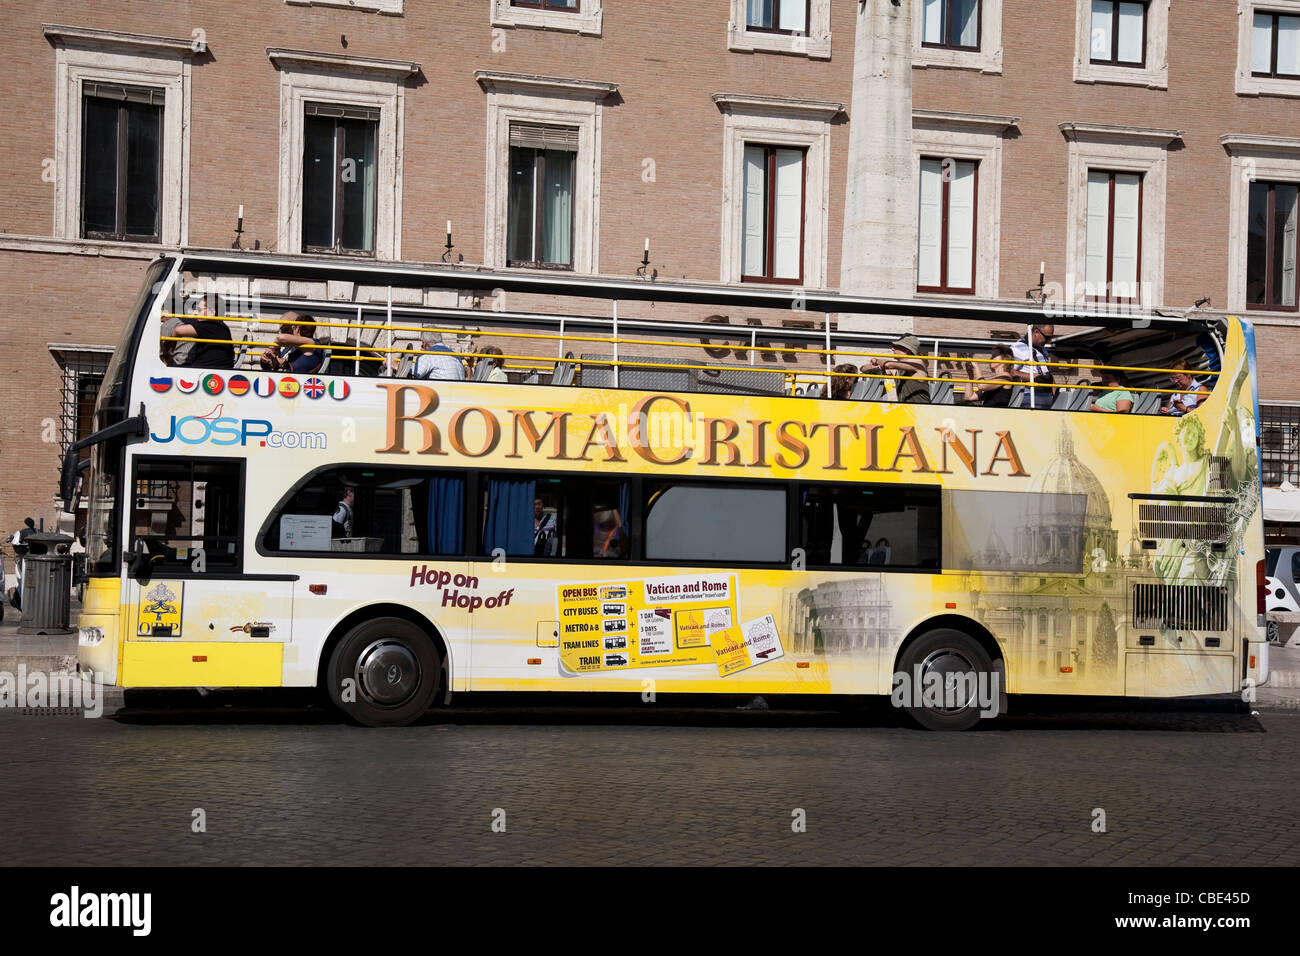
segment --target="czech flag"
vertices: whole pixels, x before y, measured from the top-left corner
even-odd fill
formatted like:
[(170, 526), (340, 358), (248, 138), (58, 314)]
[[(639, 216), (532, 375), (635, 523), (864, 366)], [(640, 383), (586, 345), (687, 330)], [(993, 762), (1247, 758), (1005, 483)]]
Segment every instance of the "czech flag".
[(287, 398), (292, 398), (297, 396), (301, 388), (299, 383), (294, 377), (285, 377), (280, 380), (278, 389), (281, 396)]
[(245, 395), (249, 390), (251, 386), (249, 381), (245, 376), (239, 375), (233, 375), (227, 383), (227, 389), (231, 395), (238, 396)]
[(253, 387), (254, 394), (260, 397), (265, 398), (273, 396), (276, 392), (276, 385), (273, 377), (258, 377), (254, 380)]
[(200, 383), (198, 379), (191, 381), (181, 378), (177, 378), (176, 385), (179, 391), (187, 394), (195, 392), (198, 388)]
[(317, 399), (321, 397), (325, 394), (326, 388), (325, 383), (319, 378), (313, 377), (306, 380), (302, 388), (303, 392), (311, 399)]
[(328, 384), (328, 392), (331, 397), (336, 400), (342, 400), (347, 398), (350, 393), (350, 385), (345, 381), (335, 379)]
[(172, 386), (174, 380), (170, 377), (150, 377), (150, 385), (154, 391), (160, 393), (166, 393)]
[(202, 384), (205, 392), (211, 395), (218, 395), (223, 389), (225, 384), (224, 380), (220, 375), (214, 374), (210, 374), (205, 377)]

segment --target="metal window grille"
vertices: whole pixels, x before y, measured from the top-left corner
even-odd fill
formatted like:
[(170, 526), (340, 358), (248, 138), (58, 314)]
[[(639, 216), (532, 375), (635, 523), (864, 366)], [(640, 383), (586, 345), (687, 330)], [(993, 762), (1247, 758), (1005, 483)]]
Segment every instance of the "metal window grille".
[(93, 419), (94, 406), (110, 355), (104, 353), (73, 351), (60, 351), (58, 357), (63, 373), (59, 410), (59, 425), (60, 459), (73, 442), (92, 433), (94, 429)]
[(1300, 485), (1300, 406), (1260, 405), (1260, 448), (1263, 468), (1262, 479), (1264, 486), (1278, 487), (1285, 479)]
[(1228, 588), (1221, 585), (1175, 585), (1155, 583), (1134, 583), (1132, 590), (1131, 619), (1135, 628), (1163, 628), (1173, 630), (1223, 631), (1228, 629)]
[(1140, 537), (1144, 539), (1180, 539), (1222, 541), (1228, 537), (1228, 510), (1226, 505), (1178, 504), (1152, 503), (1139, 505)]

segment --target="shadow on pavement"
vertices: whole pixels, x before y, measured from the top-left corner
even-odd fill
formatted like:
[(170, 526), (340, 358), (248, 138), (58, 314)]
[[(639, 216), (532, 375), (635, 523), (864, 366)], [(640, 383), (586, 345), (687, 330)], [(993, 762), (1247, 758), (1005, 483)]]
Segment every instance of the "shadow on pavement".
[[(643, 702), (638, 694), (479, 694), (458, 694), (452, 707), (434, 709), (413, 726), (565, 725), (896, 728), (916, 729), (904, 712), (892, 706), (888, 698), (767, 696), (766, 709), (754, 708), (752, 697), (659, 694), (654, 703)], [(1266, 729), (1249, 707), (1234, 696), (1172, 700), (1036, 697), (1011, 697), (1008, 715), (981, 724), (975, 732), (1135, 730), (1207, 733), (1264, 733)], [(195, 691), (128, 691), (113, 718), (122, 723), (144, 725), (230, 724), (345, 725), (349, 722), (313, 689), (277, 689), (250, 691), (215, 691), (203, 696)]]

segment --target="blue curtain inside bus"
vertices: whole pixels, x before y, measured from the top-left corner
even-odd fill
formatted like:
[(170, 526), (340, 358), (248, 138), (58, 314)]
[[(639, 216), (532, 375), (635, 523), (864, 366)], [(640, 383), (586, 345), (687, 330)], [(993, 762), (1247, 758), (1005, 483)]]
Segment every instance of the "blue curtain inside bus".
[(428, 547), (432, 554), (461, 554), (463, 550), (464, 510), (464, 479), (460, 477), (436, 477), (429, 480), (428, 507)]
[(508, 555), (532, 555), (534, 551), (534, 534), (533, 511), (535, 495), (535, 482), (531, 480), (522, 480), (493, 478), (488, 480), (488, 497), (484, 533), (484, 549), (489, 555), (499, 547)]

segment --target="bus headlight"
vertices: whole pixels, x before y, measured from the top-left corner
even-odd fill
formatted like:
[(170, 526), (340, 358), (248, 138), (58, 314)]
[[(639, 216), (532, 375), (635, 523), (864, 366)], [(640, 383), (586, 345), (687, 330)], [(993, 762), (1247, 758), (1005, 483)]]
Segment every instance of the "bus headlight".
[(88, 647), (96, 646), (103, 642), (105, 634), (103, 627), (93, 626), (81, 626), (78, 630), (78, 642), (79, 646)]

